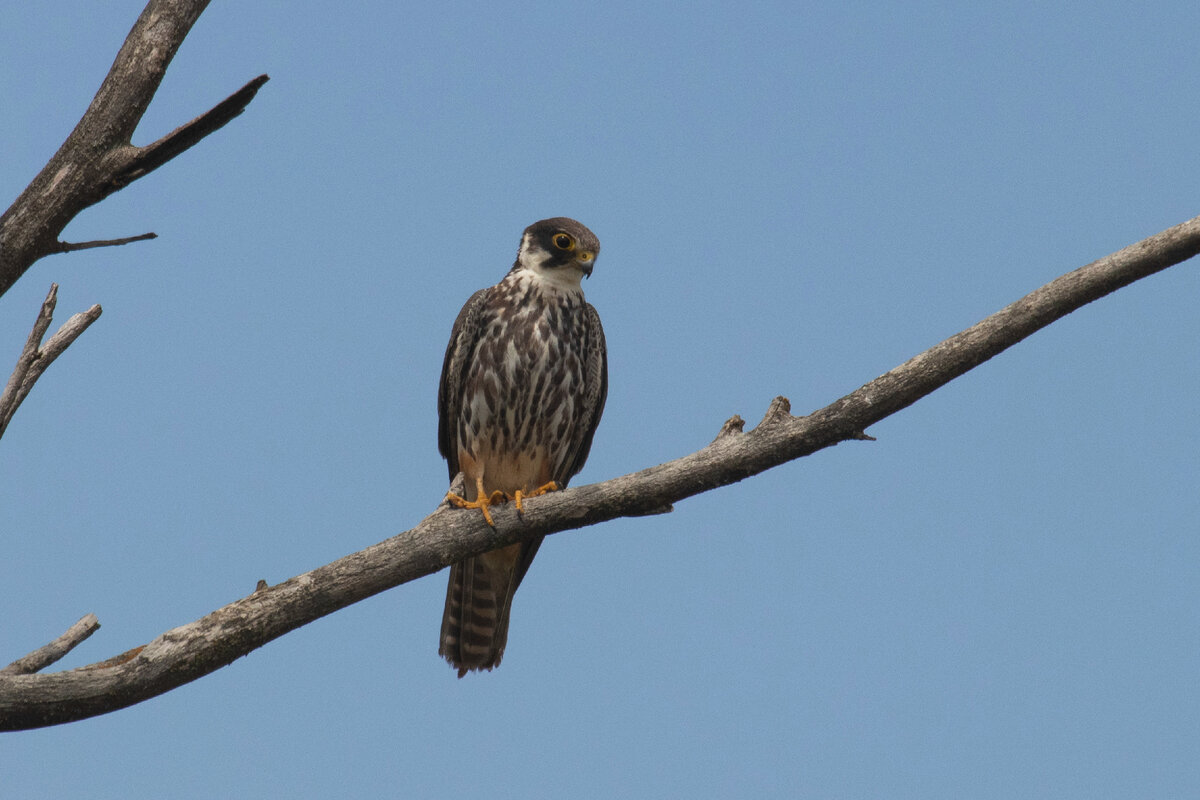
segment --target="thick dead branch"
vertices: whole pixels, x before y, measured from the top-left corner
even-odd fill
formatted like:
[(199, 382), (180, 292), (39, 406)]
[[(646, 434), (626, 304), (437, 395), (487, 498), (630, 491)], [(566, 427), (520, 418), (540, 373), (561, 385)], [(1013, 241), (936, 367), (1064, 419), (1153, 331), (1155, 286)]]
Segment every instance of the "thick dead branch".
[(53, 157), (0, 219), (0, 295), (4, 294), (32, 264), (45, 255), (81, 248), (58, 242), (59, 234), (78, 213), (170, 160), (241, 113), (268, 77), (260, 76), (209, 111), (148, 146), (138, 148), (130, 143), (134, 132), (160, 84), (166, 68), (209, 0), (151, 0), (133, 27), (108, 74), (83, 117)]
[(54, 663), (63, 657), (98, 629), (101, 625), (95, 615), (89, 613), (79, 620), (60, 636), (53, 641), (17, 660), (0, 670), (0, 675), (17, 674), (30, 674), (35, 673)]
[(494, 531), (475, 514), (441, 507), (413, 529), (275, 586), (263, 587), (201, 619), (166, 632), (144, 646), (90, 667), (42, 675), (0, 675), (0, 730), (40, 727), (85, 718), (131, 705), (208, 674), (293, 629), (384, 590), (434, 572), (469, 555), (528, 538), (586, 526), (622, 516), (642, 515), (680, 500), (731, 483), (846, 440), (861, 438), (864, 429), (905, 407), (1061, 317), (1114, 290), (1200, 253), (1200, 216), (1061, 277), (807, 417), (791, 417), (786, 399), (776, 398), (759, 428), (739, 434), (739, 420), (731, 420), (713, 443), (683, 458), (604, 482), (556, 492), (528, 502), (521, 518), (507, 505), (496, 510)]
[(52, 284), (17, 363), (0, 397), (0, 437), (2, 437), (15, 412), (38, 379), (53, 361), (101, 315), (102, 309), (98, 304), (91, 307), (88, 311), (75, 314), (42, 346), (42, 339), (52, 320), (57, 298), (58, 284)]

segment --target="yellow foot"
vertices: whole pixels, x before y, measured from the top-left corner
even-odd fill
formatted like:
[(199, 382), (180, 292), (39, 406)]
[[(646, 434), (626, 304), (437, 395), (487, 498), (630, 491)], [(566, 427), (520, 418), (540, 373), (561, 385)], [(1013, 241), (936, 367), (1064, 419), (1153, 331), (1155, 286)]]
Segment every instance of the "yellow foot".
[(522, 499), (530, 498), (543, 495), (549, 492), (561, 489), (556, 482), (550, 481), (541, 487), (526, 494), (520, 490), (516, 491), (513, 497), (515, 501), (517, 512), (522, 514), (523, 510)]
[(494, 521), (489, 510), (489, 506), (505, 502), (507, 498), (503, 492), (496, 490), (489, 495), (484, 491), (481, 478), (476, 480), (477, 499), (471, 502), (452, 492), (447, 492), (446, 501), (459, 508), (480, 509), (488, 525), (494, 528)]

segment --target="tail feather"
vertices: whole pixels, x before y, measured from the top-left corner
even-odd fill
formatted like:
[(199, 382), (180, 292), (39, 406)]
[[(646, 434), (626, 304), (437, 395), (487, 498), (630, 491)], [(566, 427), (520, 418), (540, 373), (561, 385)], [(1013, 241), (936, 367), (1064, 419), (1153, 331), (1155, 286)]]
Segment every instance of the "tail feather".
[(533, 540), (487, 552), (464, 560), (451, 566), (441, 630), (439, 652), (458, 672), (460, 679), (470, 670), (490, 670), (500, 664), (506, 645), (512, 599), (542, 541), (542, 536)]
[(519, 545), (469, 558), (452, 566), (442, 624), (439, 652), (463, 676), (470, 670), (489, 670), (500, 664), (506, 643), (511, 600), (516, 587), (516, 572), (519, 559)]

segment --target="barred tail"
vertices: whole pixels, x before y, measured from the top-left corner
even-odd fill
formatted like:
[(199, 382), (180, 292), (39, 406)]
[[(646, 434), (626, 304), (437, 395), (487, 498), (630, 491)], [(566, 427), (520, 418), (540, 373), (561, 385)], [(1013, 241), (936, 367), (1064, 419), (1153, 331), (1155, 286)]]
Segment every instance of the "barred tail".
[(489, 670), (499, 665), (505, 649), (512, 596), (519, 581), (517, 573), (521, 552), (520, 544), (466, 559), (451, 567), (441, 631), (439, 653), (457, 670), (460, 678), (471, 670)]

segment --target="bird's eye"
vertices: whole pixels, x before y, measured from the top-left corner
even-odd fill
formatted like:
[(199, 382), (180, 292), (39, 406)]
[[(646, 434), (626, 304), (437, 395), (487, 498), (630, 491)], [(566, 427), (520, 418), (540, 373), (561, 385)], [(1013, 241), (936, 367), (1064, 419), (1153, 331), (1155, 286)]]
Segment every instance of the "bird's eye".
[(563, 233), (556, 233), (552, 239), (553, 243), (558, 249), (568, 251), (573, 250), (575, 246), (575, 242), (573, 238), (567, 234)]

